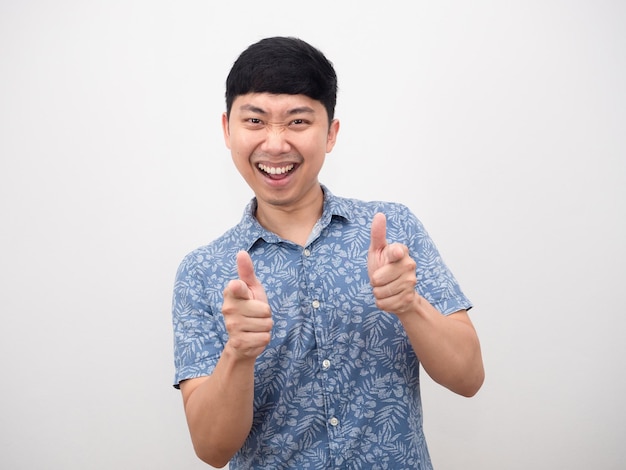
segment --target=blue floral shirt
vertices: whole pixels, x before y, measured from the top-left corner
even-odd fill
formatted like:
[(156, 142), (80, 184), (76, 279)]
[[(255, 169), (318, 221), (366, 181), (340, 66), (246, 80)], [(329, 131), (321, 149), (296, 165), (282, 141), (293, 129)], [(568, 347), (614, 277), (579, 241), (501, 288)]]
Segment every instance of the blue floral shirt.
[(323, 213), (305, 248), (287, 241), (264, 229), (253, 216), (257, 202), (250, 202), (240, 223), (213, 242), (188, 254), (178, 269), (173, 298), (173, 319), (175, 350), (175, 387), (183, 380), (211, 374), (228, 338), (221, 312), (224, 289), (229, 280), (237, 278), (235, 256), (238, 251), (247, 249), (253, 261), (256, 274), (266, 291), (274, 320), (271, 342), (257, 359), (255, 369), (254, 419), (251, 431), (244, 445), (231, 461), (230, 469), (432, 469), (423, 431), (419, 381), (419, 362), (398, 319), (376, 308), (367, 272), (367, 256), (372, 218), (377, 211), (387, 216), (387, 239), (407, 245), (417, 265), (417, 291), (444, 315), (471, 307), (422, 225), (406, 207), (396, 203), (368, 202), (336, 197), (323, 187), (325, 196)]

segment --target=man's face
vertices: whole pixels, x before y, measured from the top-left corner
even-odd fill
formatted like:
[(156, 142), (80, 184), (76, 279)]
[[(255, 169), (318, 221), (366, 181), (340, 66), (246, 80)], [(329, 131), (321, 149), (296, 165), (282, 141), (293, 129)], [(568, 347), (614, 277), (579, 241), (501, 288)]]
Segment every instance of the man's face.
[(312, 202), (312, 198), (320, 196), (318, 177), (327, 153), (334, 147), (340, 123), (335, 119), (329, 127), (327, 112), (320, 102), (303, 95), (296, 95), (260, 93), (251, 93), (239, 96), (233, 102), (229, 119), (224, 113), (222, 121), (226, 145), (231, 151), (233, 160), (238, 170), (255, 193), (260, 211), (269, 205), (292, 211)]

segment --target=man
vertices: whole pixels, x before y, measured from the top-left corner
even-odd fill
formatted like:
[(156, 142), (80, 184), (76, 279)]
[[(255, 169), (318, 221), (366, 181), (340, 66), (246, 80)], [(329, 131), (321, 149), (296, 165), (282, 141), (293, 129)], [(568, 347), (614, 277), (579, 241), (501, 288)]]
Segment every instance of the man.
[(400, 204), (337, 198), (317, 180), (326, 155), (334, 148), (340, 125), (334, 116), (338, 80), (332, 65), (321, 52), (300, 39), (275, 37), (253, 44), (237, 58), (226, 81), (226, 109), (222, 119), (225, 140), (237, 168), (255, 194), (240, 223), (215, 241), (190, 253), (181, 263), (175, 285), (173, 312), (176, 365), (175, 386), (180, 387), (193, 445), (198, 457), (217, 468), (230, 463), (230, 469), (320, 469), (358, 468), (377, 469), (432, 468), (423, 433), (419, 383), (419, 362), (434, 380), (458, 394), (473, 396), (481, 386), (484, 375), (479, 341), (466, 311), (472, 307), (438, 254), (437, 249), (414, 214)]

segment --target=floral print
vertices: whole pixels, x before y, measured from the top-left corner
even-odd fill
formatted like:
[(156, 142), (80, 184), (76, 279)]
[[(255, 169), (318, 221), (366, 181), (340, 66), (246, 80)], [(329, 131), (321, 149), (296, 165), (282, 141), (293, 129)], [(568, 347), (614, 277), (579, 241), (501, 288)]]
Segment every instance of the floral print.
[(253, 261), (256, 274), (266, 291), (274, 320), (271, 342), (257, 360), (255, 368), (254, 418), (251, 432), (242, 448), (231, 461), (230, 469), (432, 469), (422, 427), (422, 414), (419, 383), (419, 362), (398, 319), (376, 308), (367, 272), (367, 260), (371, 220), (377, 211), (387, 216), (387, 239), (407, 245), (417, 265), (418, 292), (444, 315), (472, 307), (418, 219), (404, 205), (384, 202), (366, 202), (333, 196), (326, 187), (323, 214), (307, 246), (303, 247), (282, 239), (260, 226), (254, 217), (255, 199), (249, 204), (240, 223), (213, 242), (190, 253), (180, 265), (175, 283), (173, 304), (176, 386), (184, 379), (210, 375), (228, 338), (221, 313), (223, 291), (228, 281), (237, 277), (235, 254), (247, 249)]

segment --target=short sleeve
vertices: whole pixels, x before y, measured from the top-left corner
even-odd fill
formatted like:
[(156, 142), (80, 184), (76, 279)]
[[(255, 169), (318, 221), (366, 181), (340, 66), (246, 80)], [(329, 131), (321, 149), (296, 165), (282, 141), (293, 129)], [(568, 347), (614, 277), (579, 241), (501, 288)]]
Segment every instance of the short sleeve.
[(443, 260), (434, 242), (419, 219), (407, 208), (400, 204), (400, 209), (389, 218), (388, 225), (388, 237), (392, 242), (394, 236), (398, 241), (406, 237), (406, 243), (409, 248), (411, 256), (416, 262), (417, 285), (415, 290), (444, 315), (453, 313), (463, 309), (468, 310), (472, 308), (472, 304), (463, 292), (453, 274)]
[(174, 285), (172, 315), (174, 339), (174, 350), (175, 374), (174, 387), (178, 388), (180, 381), (187, 379), (210, 375), (214, 368), (221, 354), (227, 337), (220, 306), (210, 305), (207, 293), (208, 288), (206, 275), (201, 268), (202, 256), (198, 253), (192, 253), (185, 258), (178, 269)]

